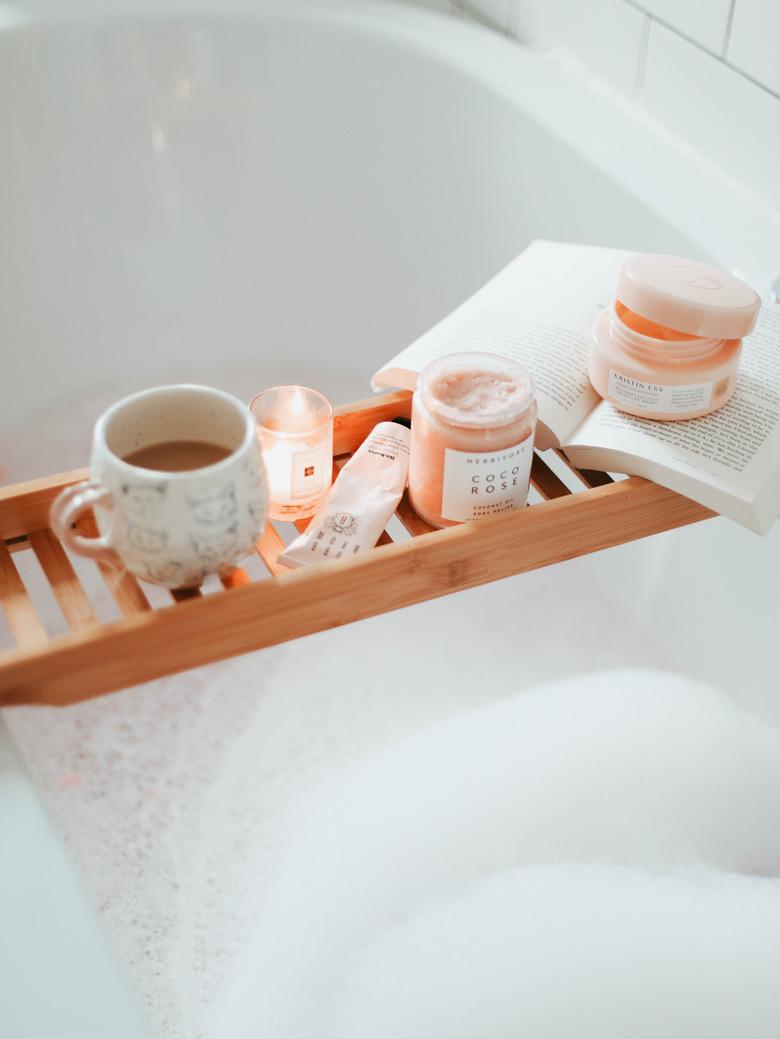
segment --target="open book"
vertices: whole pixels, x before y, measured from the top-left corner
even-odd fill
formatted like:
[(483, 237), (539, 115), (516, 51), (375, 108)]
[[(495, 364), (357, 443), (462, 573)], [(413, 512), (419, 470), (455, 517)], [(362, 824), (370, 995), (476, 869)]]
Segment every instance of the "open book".
[(762, 309), (755, 331), (745, 339), (736, 390), (731, 400), (717, 412), (701, 418), (675, 422), (650, 421), (624, 414), (599, 397), (588, 381), (587, 366), (591, 328), (600, 309), (611, 305), (625, 251), (543, 241), (535, 241), (482, 289), (389, 362), (372, 379), (373, 386), (414, 389), (418, 374), (432, 359), (454, 352), (480, 350), (510, 357), (530, 370), (536, 385), (539, 414), (536, 443), (538, 449), (562, 448), (574, 466), (646, 477), (764, 534), (780, 511), (780, 307)]

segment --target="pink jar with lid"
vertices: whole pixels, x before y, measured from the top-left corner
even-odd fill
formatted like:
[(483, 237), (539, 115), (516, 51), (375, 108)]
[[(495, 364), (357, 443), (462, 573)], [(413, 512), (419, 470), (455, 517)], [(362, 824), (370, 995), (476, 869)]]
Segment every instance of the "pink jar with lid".
[(526, 504), (537, 414), (534, 386), (529, 374), (511, 359), (483, 352), (463, 352), (435, 359), (420, 373), (413, 399), (409, 475), (409, 496), (414, 509), (428, 524), (440, 528), (521, 508)]
[(743, 337), (754, 328), (760, 306), (758, 294), (743, 281), (710, 265), (671, 256), (652, 254), (639, 254), (628, 257), (621, 268), (615, 303), (599, 315), (594, 325), (588, 369), (591, 382), (598, 393), (620, 410), (641, 417), (665, 421), (688, 419), (708, 414), (726, 403), (734, 391)]

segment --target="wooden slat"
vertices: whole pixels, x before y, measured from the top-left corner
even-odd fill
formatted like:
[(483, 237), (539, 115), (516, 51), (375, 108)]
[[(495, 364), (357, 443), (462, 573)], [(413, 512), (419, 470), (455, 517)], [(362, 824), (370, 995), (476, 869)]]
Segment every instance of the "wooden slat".
[[(146, 596), (134, 576), (127, 571), (103, 562), (98, 562), (98, 567), (110, 592), (123, 614), (130, 616), (143, 612), (150, 611), (150, 605)], [(86, 512), (77, 522), (77, 527), (80, 533), (87, 537), (96, 537), (99, 533), (93, 513)]]
[(5, 543), (8, 550), (11, 554), (31, 548), (28, 537), (24, 536), (19, 536), (14, 538), (8, 539)]
[(577, 476), (579, 480), (589, 488), (593, 488), (601, 486), (606, 486), (615, 482), (608, 473), (595, 470), (585, 469), (579, 469), (573, 465), (566, 455), (562, 450), (556, 450), (556, 453), (573, 473)]
[(97, 622), (97, 618), (77, 575), (63, 547), (50, 528), (30, 533), (29, 541), (51, 586), (58, 603), (69, 626), (75, 630)]
[(430, 525), (420, 517), (416, 513), (412, 507), (408, 497), (408, 492), (405, 493), (396, 511), (396, 515), (402, 524), (412, 537), (416, 537), (422, 534), (429, 533), (437, 529)]
[(276, 578), (151, 612), (141, 613), (95, 630), (86, 629), (50, 641), (41, 651), (17, 650), (0, 656), (0, 704), (46, 703), (61, 705), (392, 610), (708, 518), (714, 514), (690, 500), (640, 478), (630, 479), (544, 502), (532, 507), (435, 532), (426, 538), (414, 538), (328, 566), (293, 571)]
[(379, 421), (390, 421), (399, 417), (410, 419), (412, 394), (406, 390), (381, 395), (334, 409), (334, 456), (354, 452)]
[(289, 568), (278, 562), (278, 557), (285, 547), (283, 540), (273, 525), (269, 522), (257, 546), (257, 551), (272, 577), (289, 572)]
[(535, 451), (531, 468), (531, 483), (546, 500), (557, 498), (571, 493), (566, 485), (543, 460)]
[(590, 488), (606, 486), (615, 482), (608, 473), (595, 470), (585, 469), (575, 469), (576, 473), (585, 485)]
[(200, 597), (202, 594), (200, 587), (190, 587), (192, 588), (173, 589), (169, 591), (173, 599), (177, 602), (181, 602)]
[(234, 566), (225, 570), (220, 573), (220, 581), (225, 589), (233, 589), (246, 586), (252, 583), (251, 577), (243, 568)]
[(7, 487), (0, 488), (0, 538), (7, 539), (26, 534), (32, 531), (49, 527), (49, 511), (53, 501), (64, 487), (88, 478), (90, 472), (86, 469), (79, 469)]
[(47, 642), (48, 636), (24, 585), (13, 560), (4, 543), (0, 540), (0, 603), (12, 633), (18, 644), (23, 647), (37, 647)]

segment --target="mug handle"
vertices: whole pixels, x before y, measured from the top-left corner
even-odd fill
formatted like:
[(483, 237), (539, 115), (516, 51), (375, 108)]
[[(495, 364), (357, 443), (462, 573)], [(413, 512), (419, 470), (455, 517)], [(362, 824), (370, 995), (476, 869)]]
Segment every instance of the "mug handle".
[(74, 552), (85, 557), (118, 565), (119, 558), (105, 536), (86, 538), (75, 532), (74, 525), (83, 512), (95, 505), (111, 506), (113, 499), (109, 490), (97, 482), (86, 480), (65, 488), (53, 502), (50, 512), (50, 522), (52, 530), (63, 543)]

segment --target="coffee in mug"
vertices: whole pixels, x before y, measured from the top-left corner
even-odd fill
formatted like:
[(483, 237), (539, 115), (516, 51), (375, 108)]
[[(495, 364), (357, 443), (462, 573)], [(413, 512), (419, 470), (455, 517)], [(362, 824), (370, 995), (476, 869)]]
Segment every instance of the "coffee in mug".
[(174, 440), (156, 444), (134, 451), (122, 459), (130, 465), (167, 472), (189, 471), (213, 465), (227, 457), (232, 453), (230, 449), (217, 444), (193, 440)]

